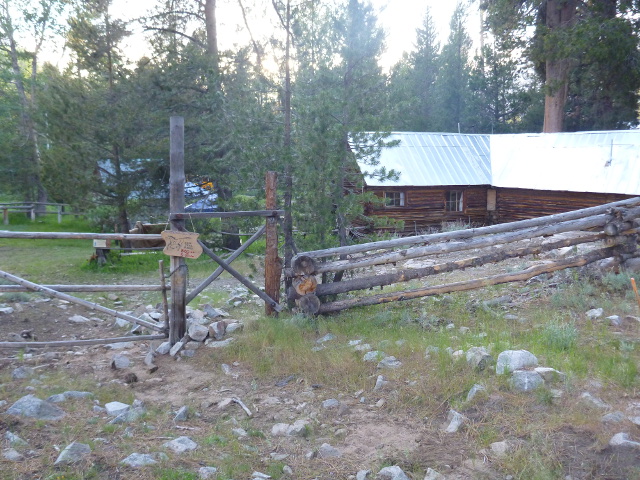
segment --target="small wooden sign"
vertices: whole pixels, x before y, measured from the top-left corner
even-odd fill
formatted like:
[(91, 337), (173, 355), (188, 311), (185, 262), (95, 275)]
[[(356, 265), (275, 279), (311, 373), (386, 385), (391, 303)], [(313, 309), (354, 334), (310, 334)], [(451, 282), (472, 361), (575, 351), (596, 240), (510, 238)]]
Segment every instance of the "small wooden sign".
[(169, 231), (162, 231), (161, 235), (165, 241), (166, 245), (163, 251), (166, 255), (173, 256), (196, 259), (202, 254), (203, 250), (197, 240), (200, 234), (191, 232)]

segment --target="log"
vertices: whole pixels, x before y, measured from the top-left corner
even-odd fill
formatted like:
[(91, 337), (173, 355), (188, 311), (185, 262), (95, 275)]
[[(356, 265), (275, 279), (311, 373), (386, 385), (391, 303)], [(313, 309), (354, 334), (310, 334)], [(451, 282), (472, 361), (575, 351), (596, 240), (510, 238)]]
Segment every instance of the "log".
[(305, 314), (310, 315), (315, 315), (319, 312), (321, 307), (321, 303), (317, 296), (313, 294), (308, 294), (301, 297), (296, 300), (296, 304), (301, 311)]
[(0, 342), (0, 349), (29, 348), (38, 348), (61, 347), (95, 345), (134, 341), (155, 340), (166, 339), (167, 335), (154, 334), (156, 335), (137, 335), (121, 337), (98, 339), (69, 340), (63, 341), (55, 341), (23, 342)]
[[(608, 238), (603, 232), (572, 239), (565, 239), (531, 246), (495, 251), (480, 256), (443, 263), (421, 268), (409, 268), (392, 273), (359, 278), (335, 283), (318, 284), (315, 294), (319, 297), (389, 285), (396, 283), (405, 282), (424, 277), (452, 271), (481, 266), (488, 263), (496, 263), (508, 259), (538, 254), (564, 247), (593, 242)], [(624, 233), (637, 233), (637, 228)], [(618, 244), (624, 243), (625, 239), (617, 239)]]
[(261, 217), (278, 217), (284, 215), (284, 210), (278, 210), (274, 209), (272, 210), (244, 211), (228, 212), (197, 212), (183, 213), (175, 212), (170, 214), (170, 220), (200, 219), (221, 218), (244, 217), (260, 216)]
[[(278, 242), (277, 219), (274, 215), (266, 218), (266, 236), (265, 269), (264, 275), (265, 281), (265, 293), (277, 303), (280, 301), (280, 289), (282, 270), (282, 262), (278, 255)], [(276, 173), (271, 171), (266, 173), (265, 180), (265, 194), (266, 192), (265, 204), (266, 208), (272, 210), (276, 208), (276, 199), (277, 177)], [(277, 313), (269, 302), (265, 302), (265, 315), (273, 315)]]
[(258, 288), (242, 275), (229, 265), (223, 259), (218, 256), (202, 242), (198, 239), (198, 243), (202, 246), (204, 252), (224, 269), (237, 279), (250, 290), (266, 302), (270, 303), (273, 309), (278, 312), (282, 312), (282, 307), (274, 300), (264, 292)]
[(538, 265), (516, 272), (466, 281), (418, 289), (344, 300), (329, 303), (321, 304), (318, 314), (327, 314), (358, 306), (366, 306), (406, 300), (454, 292), (471, 290), (493, 285), (527, 280), (535, 276), (569, 268), (579, 267), (613, 256), (613, 248), (607, 248), (596, 250), (584, 255)]
[(164, 271), (164, 261), (159, 259), (159, 274), (161, 286), (163, 287), (162, 292), (162, 300), (164, 320), (164, 327), (166, 332), (168, 332), (170, 327), (169, 322), (169, 311), (166, 285)]
[(109, 314), (128, 321), (151, 329), (157, 331), (162, 331), (162, 327), (155, 324), (108, 308), (92, 302), (59, 292), (31, 282), (3, 271), (0, 271), (0, 277), (3, 277), (12, 282), (17, 283), (33, 291), (41, 292), (47, 295), (81, 305), (87, 308)]
[[(220, 275), (225, 271), (222, 267), (218, 267), (213, 273), (191, 292), (187, 295), (186, 300), (187, 304), (197, 297), (202, 291)], [(265, 232), (266, 226), (263, 225), (251, 238), (244, 242), (240, 248), (234, 251), (232, 255), (228, 259), (227, 263), (230, 263), (240, 255)]]
[(87, 233), (65, 232), (18, 232), (1, 230), (0, 233), (0, 238), (36, 239), (72, 239), (95, 240), (93, 239), (110, 240), (130, 241), (139, 240), (162, 240), (161, 235), (147, 234), (131, 234), (115, 233), (111, 234), (103, 233)]
[[(463, 241), (436, 244), (355, 258), (347, 260), (340, 260), (319, 265), (316, 269), (316, 273), (343, 271), (350, 269), (362, 268), (377, 265), (392, 263), (434, 254), (443, 254), (509, 243), (541, 236), (548, 236), (565, 232), (583, 230), (603, 226), (612, 219), (610, 215), (598, 215), (596, 216), (544, 226), (470, 239)], [(624, 215), (640, 215), (640, 207), (630, 211)]]
[[(163, 285), (40, 285), (43, 287), (60, 292), (118, 292), (141, 291), (163, 291)], [(32, 291), (31, 289), (18, 285), (0, 285), (0, 293), (17, 292), (23, 292)]]
[(292, 285), (298, 295), (303, 296), (315, 292), (318, 286), (318, 283), (314, 275), (301, 275), (293, 278)]
[(316, 265), (314, 259), (306, 255), (300, 255), (295, 257), (292, 261), (292, 267), (294, 275), (313, 275), (316, 271)]
[[(301, 253), (314, 259), (336, 255), (362, 253), (377, 249), (385, 249), (444, 241), (467, 239), (483, 235), (508, 232), (521, 229), (530, 228), (584, 218), (608, 213), (611, 209), (619, 207), (632, 207), (640, 204), (640, 197), (632, 198), (584, 209), (514, 222), (456, 231), (399, 238), (382, 242), (372, 242), (344, 247), (338, 247)], [(298, 258), (293, 257), (292, 263)]]

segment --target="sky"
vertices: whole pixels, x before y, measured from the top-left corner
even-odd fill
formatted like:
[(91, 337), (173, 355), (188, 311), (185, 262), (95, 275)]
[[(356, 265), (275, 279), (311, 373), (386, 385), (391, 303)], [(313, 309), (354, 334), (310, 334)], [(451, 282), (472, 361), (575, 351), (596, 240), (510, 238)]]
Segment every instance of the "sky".
[[(456, 0), (370, 0), (378, 17), (379, 23), (387, 34), (387, 51), (381, 59), (382, 66), (387, 70), (402, 57), (403, 52), (413, 51), (416, 35), (416, 29), (421, 26), (427, 7), (429, 7), (433, 19), (438, 28), (440, 44), (444, 44), (447, 38), (449, 23), (457, 2)], [(236, 44), (248, 44), (248, 37), (244, 28), (236, 0), (217, 0), (217, 12), (219, 47), (222, 49), (231, 48)], [(269, 21), (265, 21), (273, 12), (270, 0), (256, 0), (255, 4), (262, 5), (262, 12), (258, 6), (249, 21), (255, 36), (267, 35), (273, 26)], [(114, 13), (125, 18), (133, 18), (143, 15), (151, 2), (124, 0), (114, 0), (113, 7)], [(127, 41), (130, 45), (129, 56), (135, 59), (144, 55), (142, 37), (141, 33)], [(469, 10), (468, 31), (474, 40), (478, 37), (479, 25), (474, 0), (473, 5)], [(246, 7), (252, 4), (251, 0), (244, 1)]]

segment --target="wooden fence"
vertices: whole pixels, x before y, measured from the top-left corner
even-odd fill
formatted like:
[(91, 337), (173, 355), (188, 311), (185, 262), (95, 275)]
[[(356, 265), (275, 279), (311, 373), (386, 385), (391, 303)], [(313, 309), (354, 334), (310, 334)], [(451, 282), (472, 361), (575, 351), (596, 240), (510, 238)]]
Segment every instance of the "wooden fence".
[[(309, 314), (326, 314), (352, 307), (384, 303), (471, 289), (492, 285), (525, 280), (541, 274), (589, 264), (612, 256), (620, 261), (635, 255), (640, 224), (640, 196), (600, 206), (532, 219), (471, 229), (416, 236), (301, 253), (294, 257), (284, 274), (291, 279), (292, 286), (287, 293), (289, 300), (295, 300), (300, 310)], [(602, 247), (581, 255), (541, 263), (520, 271), (454, 283), (409, 290), (325, 302), (321, 301), (337, 294), (385, 286), (447, 272), (499, 262), (507, 259), (539, 254), (560, 248), (596, 242), (605, 243)], [(478, 249), (474, 257), (417, 268), (403, 268), (394, 272), (368, 275), (337, 282), (318, 284), (316, 275), (348, 271), (355, 273), (373, 266), (395, 264), (406, 260)], [(523, 246), (512, 246), (515, 242), (536, 238), (536, 243)], [(571, 237), (558, 235), (566, 232), (575, 232)]]
[[(29, 214), (31, 220), (35, 222), (37, 215), (48, 214), (56, 214), (58, 223), (62, 223), (62, 216), (71, 214), (78, 215), (78, 213), (70, 212), (65, 212), (64, 209), (69, 204), (57, 203), (33, 202), (8, 202), (4, 203), (0, 203), (0, 208), (3, 213), (3, 225), (9, 225), (9, 212), (21, 212)], [(54, 211), (48, 210), (45, 207), (54, 207)], [(45, 210), (39, 211), (39, 207), (43, 206)]]

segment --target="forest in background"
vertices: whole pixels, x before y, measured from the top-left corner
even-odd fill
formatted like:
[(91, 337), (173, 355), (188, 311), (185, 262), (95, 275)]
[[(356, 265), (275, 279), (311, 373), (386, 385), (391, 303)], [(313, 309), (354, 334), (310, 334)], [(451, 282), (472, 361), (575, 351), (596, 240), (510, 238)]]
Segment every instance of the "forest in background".
[[(65, 202), (90, 215), (98, 229), (128, 231), (133, 220), (145, 219), (154, 208), (167, 212), (169, 116), (185, 117), (185, 156), (188, 179), (212, 181), (222, 210), (255, 210), (263, 199), (265, 171), (278, 171), (281, 206), (285, 208), (285, 262), (293, 255), (293, 228), (306, 233), (317, 247), (348, 243), (348, 226), (362, 214), (363, 197), (344, 193), (361, 192), (362, 180), (354, 167), (356, 159), (373, 165), (389, 131), (500, 133), (574, 131), (634, 128), (638, 122), (640, 0), (460, 0), (451, 18), (447, 40), (440, 45), (435, 25), (428, 10), (415, 34), (414, 46), (387, 73), (378, 62), (385, 48), (385, 35), (371, 5), (365, 0), (237, 0), (250, 41), (233, 49), (219, 50), (215, 0), (154, 0), (145, 16), (128, 22), (118, 17), (111, 0), (0, 0), (0, 199)], [(129, 59), (123, 46), (136, 23), (149, 35), (148, 55)], [(247, 13), (260, 6), (275, 12), (278, 21), (267, 38), (259, 36)], [(467, 18), (470, 9), (480, 9), (483, 20), (482, 42), (477, 48), (472, 45)], [(53, 41), (69, 54), (69, 62), (63, 69), (47, 62), (43, 52)], [(375, 171), (378, 176), (392, 176), (395, 172)]]

